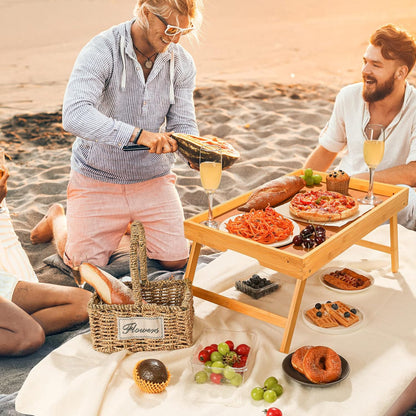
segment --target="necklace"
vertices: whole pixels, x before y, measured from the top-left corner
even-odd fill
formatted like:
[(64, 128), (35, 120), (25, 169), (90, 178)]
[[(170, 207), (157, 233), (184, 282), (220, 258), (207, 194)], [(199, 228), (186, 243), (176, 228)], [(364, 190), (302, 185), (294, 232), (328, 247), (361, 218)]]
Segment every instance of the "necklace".
[(156, 55), (157, 55), (157, 52), (156, 52), (152, 55), (149, 57), (143, 53), (133, 44), (134, 49), (139, 53), (146, 58), (144, 65), (147, 69), (151, 69), (153, 65), (153, 63), (151, 59), (152, 58)]

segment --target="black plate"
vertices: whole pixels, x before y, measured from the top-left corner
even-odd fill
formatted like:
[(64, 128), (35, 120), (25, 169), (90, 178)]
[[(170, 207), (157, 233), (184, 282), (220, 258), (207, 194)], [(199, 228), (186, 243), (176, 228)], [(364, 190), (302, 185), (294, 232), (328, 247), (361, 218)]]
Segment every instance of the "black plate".
[(284, 359), (282, 363), (282, 367), (285, 373), (291, 378), (295, 381), (301, 384), (311, 387), (328, 387), (338, 383), (345, 379), (349, 375), (350, 369), (348, 362), (340, 355), (342, 369), (341, 376), (338, 380), (331, 382), (323, 384), (319, 384), (313, 383), (306, 378), (305, 376), (294, 369), (291, 363), (291, 359), (293, 352)]

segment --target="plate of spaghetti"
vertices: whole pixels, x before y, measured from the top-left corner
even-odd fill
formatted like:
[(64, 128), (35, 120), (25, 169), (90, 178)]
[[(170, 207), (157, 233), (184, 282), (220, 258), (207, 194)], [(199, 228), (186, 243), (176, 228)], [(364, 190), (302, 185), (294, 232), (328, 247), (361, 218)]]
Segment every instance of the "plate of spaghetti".
[(260, 243), (276, 247), (280, 247), (291, 243), (294, 235), (299, 234), (300, 230), (298, 224), (290, 219), (283, 216), (272, 208), (268, 207), (263, 210), (257, 210), (253, 209), (247, 213), (235, 215), (223, 221), (219, 226), (219, 230), (231, 233), (251, 240)]

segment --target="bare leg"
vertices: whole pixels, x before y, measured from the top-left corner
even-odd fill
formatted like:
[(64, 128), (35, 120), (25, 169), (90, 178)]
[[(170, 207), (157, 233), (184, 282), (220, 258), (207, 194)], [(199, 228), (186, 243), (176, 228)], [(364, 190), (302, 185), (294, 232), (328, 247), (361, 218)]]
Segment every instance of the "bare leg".
[(0, 356), (21, 356), (29, 354), (35, 351), (42, 346), (45, 340), (45, 334), (40, 324), (23, 310), (13, 303), (5, 299), (0, 296)]
[(45, 243), (54, 239), (58, 254), (62, 258), (65, 248), (67, 237), (67, 225), (65, 213), (63, 206), (60, 204), (56, 203), (49, 208), (47, 214), (33, 229), (30, 235), (30, 239), (33, 244)]
[(43, 283), (35, 283), (19, 281), (15, 289), (12, 300), (19, 307), (29, 314), (38, 322), (43, 329), (46, 335), (56, 333), (75, 325), (84, 322), (88, 320), (87, 304), (91, 296), (90, 292), (83, 289)]
[(177, 270), (185, 266), (187, 262), (188, 259), (182, 259), (184, 260), (172, 261), (159, 261), (160, 264), (165, 268), (172, 271)]

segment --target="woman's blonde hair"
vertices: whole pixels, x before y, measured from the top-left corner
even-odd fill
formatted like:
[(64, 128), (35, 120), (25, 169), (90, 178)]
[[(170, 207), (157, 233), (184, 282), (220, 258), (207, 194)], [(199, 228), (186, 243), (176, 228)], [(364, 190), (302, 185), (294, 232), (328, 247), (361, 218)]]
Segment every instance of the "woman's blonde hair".
[(183, 16), (188, 16), (191, 20), (195, 28), (198, 29), (202, 23), (202, 9), (203, 5), (202, 0), (162, 0), (164, 1), (156, 0), (138, 0), (134, 9), (133, 15), (137, 18), (137, 22), (142, 28), (147, 29), (148, 27), (148, 21), (145, 15), (145, 8), (154, 14), (168, 19), (171, 14), (174, 11)]

